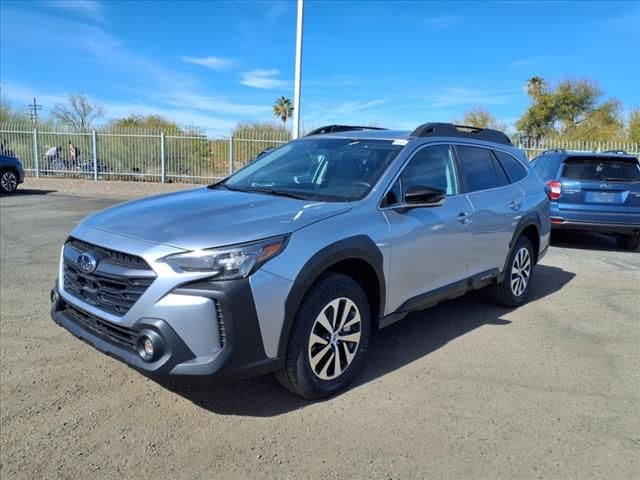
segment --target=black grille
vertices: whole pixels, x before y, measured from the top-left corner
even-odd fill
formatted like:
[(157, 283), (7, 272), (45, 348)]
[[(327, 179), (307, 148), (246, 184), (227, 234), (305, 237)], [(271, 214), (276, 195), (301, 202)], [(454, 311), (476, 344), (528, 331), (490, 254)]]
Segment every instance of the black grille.
[(81, 253), (89, 251), (100, 257), (107, 258), (110, 263), (117, 264), (132, 269), (152, 270), (142, 258), (132, 255), (108, 249), (82, 241), (71, 236), (66, 243), (66, 245), (70, 246), (79, 253)]
[(105, 339), (121, 345), (127, 348), (135, 351), (137, 346), (138, 337), (138, 333), (134, 330), (107, 322), (69, 305), (67, 303), (64, 307), (64, 312), (68, 318), (88, 330)]
[(98, 259), (98, 267), (96, 271), (88, 273), (82, 271), (74, 260), (65, 255), (64, 260), (64, 289), (73, 296), (104, 311), (120, 316), (126, 314), (133, 305), (153, 282), (155, 276), (146, 262), (141, 258), (89, 244), (76, 239), (70, 239), (66, 245), (74, 250), (78, 254), (89, 252)]

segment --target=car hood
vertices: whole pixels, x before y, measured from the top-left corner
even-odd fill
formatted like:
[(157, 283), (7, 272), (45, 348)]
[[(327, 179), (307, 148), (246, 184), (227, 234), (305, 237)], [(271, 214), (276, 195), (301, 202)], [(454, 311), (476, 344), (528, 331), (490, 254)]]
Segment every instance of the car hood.
[(350, 203), (322, 203), (263, 194), (232, 191), (217, 189), (201, 188), (187, 191), (145, 198), (122, 204), (97, 213), (85, 219), (82, 225), (116, 234), (190, 250), (236, 244), (289, 233), (323, 219), (343, 213), (351, 209)]

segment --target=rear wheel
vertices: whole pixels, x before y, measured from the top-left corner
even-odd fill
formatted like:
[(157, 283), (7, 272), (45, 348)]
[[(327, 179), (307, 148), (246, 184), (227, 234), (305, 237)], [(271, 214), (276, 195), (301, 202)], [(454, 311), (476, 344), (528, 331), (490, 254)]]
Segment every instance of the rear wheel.
[(534, 255), (532, 243), (527, 237), (521, 236), (516, 242), (512, 251), (509, 261), (504, 280), (500, 283), (490, 287), (490, 294), (492, 301), (498, 305), (508, 307), (516, 307), (522, 305), (526, 300), (530, 287), (534, 265)]
[(640, 247), (640, 235), (636, 234), (637, 235), (621, 235), (616, 237), (616, 241), (618, 246), (623, 249), (628, 250), (638, 250)]
[(16, 173), (12, 170), (5, 170), (0, 173), (0, 190), (4, 193), (12, 193), (16, 191), (18, 184), (18, 178)]
[(351, 277), (340, 274), (330, 274), (323, 277), (311, 287), (301, 304), (294, 321), (286, 355), (284, 370), (276, 373), (276, 377), (281, 384), (292, 392), (309, 399), (316, 399), (332, 395), (344, 389), (354, 377), (363, 363), (370, 333), (370, 311), (367, 297), (361, 286)]

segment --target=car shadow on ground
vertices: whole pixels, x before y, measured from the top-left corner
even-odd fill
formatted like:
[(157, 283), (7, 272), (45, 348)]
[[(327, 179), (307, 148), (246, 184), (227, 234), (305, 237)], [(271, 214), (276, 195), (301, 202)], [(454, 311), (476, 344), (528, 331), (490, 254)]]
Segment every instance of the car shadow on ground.
[[(512, 323), (502, 317), (511, 310), (495, 306), (489, 302), (484, 291), (477, 291), (420, 312), (414, 313), (397, 323), (377, 332), (372, 336), (364, 368), (350, 389), (352, 389), (383, 376), (427, 355), (459, 337), (478, 328), (486, 326), (503, 327)], [(160, 385), (188, 399), (197, 405), (216, 414), (267, 417), (275, 416), (302, 408), (313, 403), (293, 395), (278, 385), (271, 375), (220, 385), (201, 383), (187, 383), (175, 381), (159, 381)], [(576, 275), (553, 266), (538, 265), (535, 272), (535, 280), (529, 295), (529, 302), (539, 300), (560, 290)]]
[(619, 248), (614, 237), (609, 235), (591, 232), (573, 231), (553, 231), (551, 238), (551, 245), (560, 248), (590, 250), (613, 251), (630, 251)]
[(57, 190), (37, 189), (27, 189), (19, 188), (11, 194), (0, 193), (3, 197), (18, 196), (41, 195), (45, 195), (57, 192)]

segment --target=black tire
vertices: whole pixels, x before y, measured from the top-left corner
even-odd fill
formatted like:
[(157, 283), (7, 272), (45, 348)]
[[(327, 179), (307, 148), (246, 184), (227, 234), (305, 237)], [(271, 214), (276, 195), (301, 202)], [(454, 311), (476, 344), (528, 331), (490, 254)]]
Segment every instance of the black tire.
[(18, 177), (15, 171), (11, 169), (7, 169), (0, 172), (0, 191), (3, 193), (12, 193), (16, 191), (18, 186)]
[[(274, 375), (280, 384), (295, 394), (310, 399), (317, 399), (330, 396), (346, 388), (363, 364), (370, 334), (370, 310), (367, 296), (358, 282), (346, 275), (332, 273), (322, 276), (307, 292), (296, 314), (287, 349), (284, 369)], [(340, 340), (338, 329), (325, 344), (312, 342), (312, 332), (319, 333), (326, 330), (317, 320), (323, 312), (327, 312), (333, 302), (338, 302), (335, 323), (345, 310), (345, 304), (350, 306), (348, 313), (351, 320), (341, 321), (344, 326), (355, 321), (358, 311), (360, 316), (359, 331), (359, 343)], [(335, 378), (329, 379), (320, 378), (322, 366), (327, 367), (327, 374), (331, 373), (330, 364), (333, 359), (333, 375), (337, 372), (336, 361), (347, 366)], [(319, 360), (316, 364), (316, 370), (312, 367), (311, 360), (314, 350)], [(357, 324), (353, 324), (345, 335), (351, 335)], [(349, 362), (347, 355), (352, 356)]]
[(640, 249), (640, 235), (636, 234), (637, 235), (620, 235), (616, 237), (616, 242), (619, 248), (632, 251)]
[[(531, 241), (525, 236), (519, 237), (514, 246), (509, 260), (504, 279), (502, 282), (489, 287), (489, 294), (492, 301), (497, 305), (510, 308), (517, 307), (525, 303), (529, 292), (534, 270), (534, 261), (535, 257)], [(524, 289), (520, 292), (521, 285), (514, 289), (513, 282), (518, 281), (518, 276), (521, 281), (524, 279), (524, 275), (520, 275), (516, 272), (522, 271), (517, 267), (518, 255), (525, 255), (520, 253), (524, 249), (526, 249), (530, 265), (529, 272), (524, 285)]]

